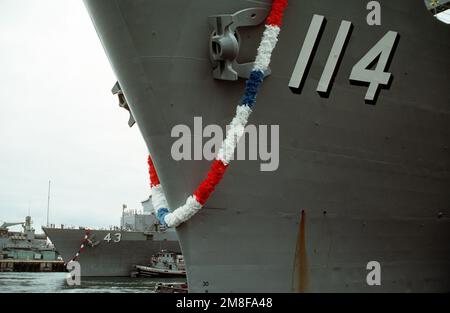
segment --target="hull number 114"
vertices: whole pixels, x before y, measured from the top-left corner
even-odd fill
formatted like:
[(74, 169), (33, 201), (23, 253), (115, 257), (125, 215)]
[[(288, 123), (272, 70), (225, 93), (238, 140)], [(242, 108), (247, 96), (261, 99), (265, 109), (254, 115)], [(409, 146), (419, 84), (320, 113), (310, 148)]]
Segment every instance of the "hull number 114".
[[(368, 102), (372, 102), (376, 100), (376, 95), (382, 86), (388, 86), (392, 77), (391, 73), (386, 72), (388, 66), (389, 60), (392, 56), (394, 48), (399, 36), (397, 32), (389, 31), (370, 50), (361, 60), (354, 65), (349, 78), (353, 82), (359, 84), (367, 84), (369, 87), (364, 99)], [(314, 15), (290, 80), (289, 85), (290, 89), (297, 93), (301, 92), (308, 68), (312, 61), (314, 51), (320, 40), (320, 35), (323, 29), (325, 21), (324, 16), (318, 15)], [(316, 91), (321, 94), (328, 94), (330, 89), (333, 77), (336, 72), (350, 36), (351, 30), (353, 26), (351, 22), (347, 21), (342, 21), (320, 79)], [(374, 70), (369, 68), (376, 63)]]

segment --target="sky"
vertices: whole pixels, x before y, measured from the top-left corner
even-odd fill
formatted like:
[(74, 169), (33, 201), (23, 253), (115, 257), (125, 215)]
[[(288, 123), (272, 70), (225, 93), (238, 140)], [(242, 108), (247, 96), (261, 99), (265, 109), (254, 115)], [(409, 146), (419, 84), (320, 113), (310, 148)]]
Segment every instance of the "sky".
[(128, 112), (118, 106), (118, 99), (110, 93), (116, 80), (87, 12), (81, 0), (0, 0), (0, 221), (14, 222), (23, 220), (30, 210), (36, 230), (46, 223), (48, 181), (51, 180), (50, 223), (78, 226), (105, 227), (119, 224), (123, 203), (134, 209), (141, 209), (140, 202), (148, 198), (149, 192), (146, 161), (147, 149), (137, 127), (128, 128)]

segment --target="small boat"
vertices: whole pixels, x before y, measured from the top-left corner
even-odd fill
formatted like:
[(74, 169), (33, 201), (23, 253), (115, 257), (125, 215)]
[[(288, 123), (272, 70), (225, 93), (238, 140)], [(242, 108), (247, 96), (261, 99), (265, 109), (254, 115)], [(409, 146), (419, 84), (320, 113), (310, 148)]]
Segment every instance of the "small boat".
[(157, 283), (155, 287), (155, 293), (186, 293), (188, 292), (187, 283)]
[(136, 265), (135, 269), (137, 273), (137, 276), (148, 276), (171, 277), (185, 277), (186, 275), (185, 265), (183, 256), (179, 253), (162, 250), (151, 258), (151, 261), (149, 265)]

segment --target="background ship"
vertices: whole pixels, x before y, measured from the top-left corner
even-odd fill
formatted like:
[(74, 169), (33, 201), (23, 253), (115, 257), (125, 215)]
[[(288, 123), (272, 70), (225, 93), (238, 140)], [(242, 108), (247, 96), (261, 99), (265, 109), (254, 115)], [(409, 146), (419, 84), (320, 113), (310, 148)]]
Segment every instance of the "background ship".
[[(242, 291), (260, 292), (333, 291), (450, 291), (449, 205), (450, 201), (450, 95), (448, 89), (450, 62), (450, 27), (436, 20), (428, 11), (422, 0), (381, 0), (381, 25), (368, 26), (367, 0), (291, 0), (271, 66), (273, 74), (264, 81), (250, 124), (280, 124), (280, 168), (273, 172), (260, 172), (260, 161), (238, 161), (233, 163), (216, 192), (199, 214), (177, 228), (187, 269), (189, 292)], [(208, 17), (230, 15), (245, 9), (269, 8), (273, 1), (221, 0), (154, 0), (150, 1), (104, 0), (84, 0), (110, 62), (117, 76), (126, 102), (146, 142), (157, 169), (171, 208), (176, 208), (193, 192), (209, 169), (209, 161), (176, 161), (171, 158), (171, 128), (182, 123), (193, 129), (194, 116), (201, 116), (205, 125), (228, 123), (242, 94), (245, 80), (231, 82), (214, 79), (210, 52), (220, 52), (211, 41), (212, 31)], [(391, 44), (392, 58), (384, 60), (382, 71), (393, 73), (395, 77), (366, 104), (364, 100), (368, 87), (350, 84), (349, 78), (355, 65), (390, 31), (398, 33), (397, 40)], [(314, 14), (324, 16), (327, 20), (301, 88), (292, 91), (288, 86), (303, 44), (315, 46), (305, 39)], [(340, 65), (332, 77), (332, 89), (318, 95), (316, 89), (342, 21), (349, 21), (353, 24)], [(239, 63), (253, 61), (263, 26), (240, 27), (236, 32), (239, 39)], [(380, 262), (382, 270), (382, 286), (368, 286), (366, 265), (371, 261)]]
[[(55, 228), (43, 227), (44, 231), (66, 263), (75, 258), (76, 254), (80, 253), (76, 260), (81, 264), (81, 276), (99, 277), (104, 276), (129, 276), (134, 265), (147, 263), (153, 255), (163, 249), (180, 252), (180, 249), (176, 232), (172, 229), (165, 229), (159, 225), (155, 217), (151, 213), (153, 209), (150, 199), (142, 202), (144, 212), (140, 213), (133, 211), (124, 212), (121, 221), (121, 226), (109, 230), (91, 229), (82, 228), (76, 229)], [(87, 240), (83, 240), (87, 234)]]
[[(27, 260), (57, 260), (58, 256), (55, 251), (54, 247), (47, 241), (47, 237), (43, 234), (36, 234), (35, 230), (32, 226), (32, 221), (31, 216), (26, 216), (25, 222), (19, 222), (15, 223), (5, 222), (0, 225), (0, 259)], [(11, 231), (7, 228), (21, 224), (23, 228), (23, 232)]]

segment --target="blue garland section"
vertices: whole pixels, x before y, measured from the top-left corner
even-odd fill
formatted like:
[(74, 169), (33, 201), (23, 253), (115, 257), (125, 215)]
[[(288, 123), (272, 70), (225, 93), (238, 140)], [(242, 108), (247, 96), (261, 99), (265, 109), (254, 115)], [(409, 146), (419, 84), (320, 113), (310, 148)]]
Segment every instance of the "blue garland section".
[(244, 95), (242, 99), (241, 100), (240, 106), (242, 106), (246, 105), (252, 109), (256, 102), (256, 97), (259, 90), (259, 88), (262, 83), (264, 79), (264, 72), (263, 72), (259, 70), (252, 70), (252, 71), (249, 78), (246, 83), (246, 86)]
[(160, 224), (165, 226), (168, 227), (168, 226), (165, 221), (165, 217), (169, 212), (170, 211), (166, 208), (159, 208), (157, 211), (157, 212), (156, 216), (160, 223)]

